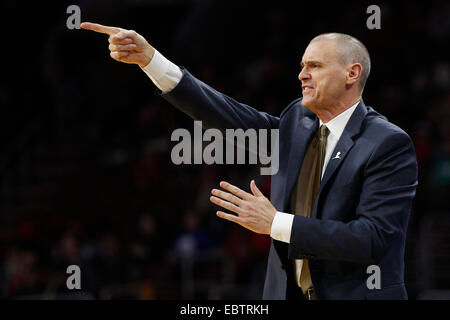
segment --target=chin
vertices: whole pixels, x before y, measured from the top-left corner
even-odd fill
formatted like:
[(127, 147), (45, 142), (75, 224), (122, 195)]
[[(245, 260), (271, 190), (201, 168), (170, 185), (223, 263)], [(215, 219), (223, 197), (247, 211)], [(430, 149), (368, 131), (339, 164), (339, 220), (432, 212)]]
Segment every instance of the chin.
[(311, 99), (307, 98), (305, 99), (303, 96), (302, 105), (305, 107), (309, 108), (312, 104), (312, 103)]

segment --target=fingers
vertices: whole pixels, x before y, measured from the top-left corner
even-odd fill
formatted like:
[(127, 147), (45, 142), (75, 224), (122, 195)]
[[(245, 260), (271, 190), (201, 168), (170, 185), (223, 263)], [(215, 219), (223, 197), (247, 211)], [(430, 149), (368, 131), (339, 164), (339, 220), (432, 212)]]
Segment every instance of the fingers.
[(257, 188), (256, 184), (253, 179), (250, 184), (250, 188), (253, 194), (258, 197), (263, 196), (264, 196), (262, 192)]
[(214, 196), (211, 196), (210, 199), (211, 202), (226, 209), (236, 213), (237, 215), (242, 214), (242, 210), (239, 207), (232, 203), (223, 200)]
[(124, 45), (133, 43), (133, 39), (129, 38), (118, 38), (113, 35), (109, 37), (108, 40), (110, 44), (119, 44)]
[(238, 206), (241, 206), (243, 201), (239, 198), (229, 193), (221, 191), (221, 190), (214, 189), (210, 192), (214, 195), (234, 204)]
[(119, 45), (114, 44), (110, 44), (109, 46), (109, 50), (112, 52), (119, 51), (131, 51), (136, 49), (136, 45), (135, 44)]
[(236, 223), (242, 225), (242, 223), (241, 219), (237, 216), (220, 211), (217, 211), (217, 216), (219, 217)]
[(128, 56), (130, 52), (128, 51), (113, 51), (115, 52), (110, 52), (110, 55), (113, 59), (120, 60), (120, 58), (122, 58)]
[(109, 44), (110, 56), (117, 61), (132, 64), (136, 64), (142, 67), (147, 66), (154, 54), (155, 50), (144, 38), (133, 30), (128, 30), (116, 27), (106, 26), (94, 23), (85, 22), (80, 25), (84, 29), (106, 34), (110, 35), (108, 39)]
[(120, 28), (108, 26), (106, 26), (99, 24), (87, 22), (84, 22), (80, 25), (82, 29), (84, 29), (89, 30), (100, 33), (111, 35), (119, 33), (122, 29)]
[[(123, 58), (128, 56), (137, 50), (137, 45), (133, 43), (129, 44), (111, 44), (109, 45), (110, 55), (112, 58), (121, 62), (127, 62), (121, 58)], [(130, 40), (132, 39), (126, 38)]]
[(247, 200), (251, 198), (252, 196), (252, 195), (242, 190), (237, 187), (226, 182), (222, 181), (220, 184), (220, 187), (232, 193), (242, 199)]
[(129, 30), (121, 29), (120, 32), (110, 35), (110, 42), (113, 43), (119, 42), (125, 39), (125, 38), (129, 38), (133, 40), (134, 41), (136, 41), (137, 33), (133, 30)]

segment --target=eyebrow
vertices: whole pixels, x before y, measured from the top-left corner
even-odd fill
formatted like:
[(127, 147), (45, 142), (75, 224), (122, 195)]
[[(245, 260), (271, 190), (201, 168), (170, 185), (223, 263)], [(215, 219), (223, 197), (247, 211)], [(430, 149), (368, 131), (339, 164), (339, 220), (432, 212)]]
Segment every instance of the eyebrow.
[(300, 67), (302, 67), (303, 68), (305, 64), (313, 64), (315, 63), (320, 64), (324, 64), (323, 62), (315, 60), (308, 60), (310, 61), (302, 62), (304, 61), (300, 62)]

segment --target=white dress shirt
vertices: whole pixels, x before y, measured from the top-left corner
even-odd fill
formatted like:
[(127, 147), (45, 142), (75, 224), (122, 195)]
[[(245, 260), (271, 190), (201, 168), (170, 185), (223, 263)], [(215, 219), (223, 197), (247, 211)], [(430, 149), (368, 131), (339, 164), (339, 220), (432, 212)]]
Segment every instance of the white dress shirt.
[[(323, 168), (322, 169), (322, 178), (335, 147), (343, 132), (348, 121), (359, 103), (359, 101), (325, 124), (320, 120), (319, 126), (323, 124), (328, 128), (330, 132), (327, 139), (326, 149)], [(291, 231), (294, 217), (294, 215), (289, 213), (277, 212), (272, 223), (271, 233), (271, 237), (276, 240), (282, 241), (288, 243), (290, 242)]]
[(154, 55), (151, 61), (144, 67), (142, 69), (149, 77), (156, 86), (164, 93), (166, 93), (170, 91), (178, 84), (182, 77), (182, 72), (180, 68), (176, 65), (167, 59), (162, 55), (155, 49)]
[[(182, 72), (179, 67), (167, 59), (156, 50), (154, 56), (147, 66), (143, 67), (142, 69), (159, 89), (164, 93), (171, 91), (179, 82), (182, 77)], [(324, 123), (320, 119), (320, 125), (325, 124), (327, 126), (330, 132), (327, 139), (326, 150), (322, 173), (322, 177), (336, 145), (342, 134), (350, 118), (359, 102), (358, 102), (328, 122)], [(271, 233), (270, 235), (273, 239), (289, 243), (290, 239), (294, 215), (290, 213), (277, 212), (272, 223)]]

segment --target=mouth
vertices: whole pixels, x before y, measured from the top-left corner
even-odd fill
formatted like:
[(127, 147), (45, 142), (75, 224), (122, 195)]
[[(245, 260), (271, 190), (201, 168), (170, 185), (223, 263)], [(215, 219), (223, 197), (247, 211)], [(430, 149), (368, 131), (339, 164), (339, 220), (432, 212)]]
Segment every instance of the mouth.
[(313, 87), (309, 86), (302, 86), (302, 91), (303, 93), (307, 93), (313, 90)]

